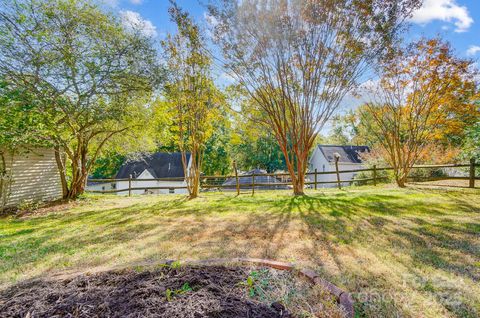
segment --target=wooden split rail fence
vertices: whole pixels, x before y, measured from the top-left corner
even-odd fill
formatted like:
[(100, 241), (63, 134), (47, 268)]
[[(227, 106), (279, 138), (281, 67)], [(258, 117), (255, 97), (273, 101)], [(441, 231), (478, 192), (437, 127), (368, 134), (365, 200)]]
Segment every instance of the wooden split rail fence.
[[(247, 188), (254, 194), (256, 189), (258, 190), (263, 188), (272, 189), (285, 188), (293, 184), (290, 182), (284, 182), (280, 181), (273, 183), (268, 183), (256, 182), (256, 177), (273, 177), (279, 180), (290, 177), (288, 173), (277, 174), (273, 173), (239, 175), (234, 163), (235, 175), (219, 176), (200, 176), (200, 186), (202, 190), (217, 189), (219, 190), (224, 189), (237, 192), (239, 195), (241, 190)], [(379, 172), (393, 170), (393, 167), (376, 167), (375, 165), (371, 168), (362, 169), (342, 170), (331, 171), (321, 172), (315, 171), (306, 173), (307, 180), (305, 181), (305, 185), (316, 190), (318, 186), (324, 184), (335, 184), (340, 189), (344, 183), (365, 183), (370, 182), (376, 186), (378, 182), (389, 178), (385, 176), (379, 176)], [(100, 183), (111, 183), (121, 181), (128, 181), (128, 188), (121, 189), (99, 190), (86, 190), (92, 193), (112, 193), (127, 192), (130, 196), (134, 190), (158, 190), (187, 189), (187, 186), (143, 186), (145, 187), (132, 186), (133, 182), (156, 181), (184, 181), (184, 177), (172, 178), (138, 179), (132, 179), (130, 175), (130, 178), (122, 179), (90, 179), (89, 182)], [(434, 177), (414, 177), (423, 181), (450, 180), (468, 180), (470, 189), (475, 187), (475, 181), (480, 179), (475, 173), (475, 168), (480, 166), (473, 159), (467, 164), (420, 165), (413, 166), (412, 170), (419, 169), (463, 168), (469, 168), (469, 177), (444, 176)], [(360, 172), (367, 172), (371, 173), (372, 177), (368, 178), (345, 180), (341, 180), (341, 175), (347, 173), (358, 173)], [(336, 174), (336, 181), (318, 181), (318, 176)], [(224, 185), (223, 182), (228, 179), (235, 179), (235, 184)], [(240, 178), (251, 178), (251, 183), (241, 183)]]

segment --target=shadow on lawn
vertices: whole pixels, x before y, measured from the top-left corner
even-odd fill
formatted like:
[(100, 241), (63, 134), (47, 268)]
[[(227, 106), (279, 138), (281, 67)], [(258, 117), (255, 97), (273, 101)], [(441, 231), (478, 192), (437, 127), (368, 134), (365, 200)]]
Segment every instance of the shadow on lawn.
[[(480, 262), (480, 254), (477, 243), (480, 224), (474, 220), (459, 225), (454, 218), (457, 212), (478, 213), (475, 206), (462, 198), (452, 197), (458, 208), (454, 213), (447, 213), (440, 202), (426, 204), (419, 198), (405, 198), (396, 194), (373, 194), (349, 196), (345, 193), (296, 197), (281, 196), (272, 198), (263, 196), (209, 198), (208, 210), (200, 201), (187, 201), (183, 198), (125, 207), (41, 217), (25, 221), (29, 227), (2, 237), (4, 244), (15, 241), (15, 246), (0, 245), (0, 255), (7, 262), (0, 266), (0, 271), (10, 271), (20, 262), (27, 267), (53, 255), (68, 257), (90, 249), (93, 257), (98, 256), (103, 264), (114, 262), (116, 257), (107, 252), (118, 246), (132, 246), (131, 254), (127, 261), (132, 264), (168, 258), (178, 259), (232, 257), (257, 257), (285, 260), (290, 256), (306, 264), (310, 264), (332, 281), (355, 293), (376, 289), (383, 291), (395, 290), (395, 281), (401, 281), (400, 272), (392, 272), (393, 277), (378, 276), (370, 261), (356, 250), (359, 246), (368, 251), (370, 257), (382, 263), (382, 253), (388, 256), (384, 261), (390, 266), (400, 266), (419, 276), (424, 269), (433, 269), (454, 274), (461, 278), (476, 281), (480, 279), (476, 262)], [(449, 311), (458, 316), (467, 317), (476, 315), (475, 308), (461, 299), (457, 307), (444, 302), (444, 291), (440, 286), (426, 287), (428, 282), (422, 282), (419, 287), (417, 282), (407, 282), (408, 286), (426, 298), (433, 297)], [(358, 313), (366, 315), (404, 316), (404, 308), (393, 299), (369, 299), (357, 302)], [(464, 286), (456, 286), (459, 299), (473, 297), (461, 290)], [(464, 259), (458, 259), (450, 254), (451, 249), (462, 254)]]

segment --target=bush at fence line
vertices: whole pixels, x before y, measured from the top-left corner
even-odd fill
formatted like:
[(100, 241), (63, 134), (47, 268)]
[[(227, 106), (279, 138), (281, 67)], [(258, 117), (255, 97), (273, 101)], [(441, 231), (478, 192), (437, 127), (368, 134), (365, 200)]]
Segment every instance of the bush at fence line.
[(415, 168), (410, 171), (409, 176), (410, 177), (412, 181), (417, 181), (415, 182), (428, 180), (429, 178), (446, 177), (447, 175), (443, 168)]
[[(369, 152), (359, 153), (359, 156), (363, 162), (362, 166), (366, 169), (373, 169), (374, 165), (378, 168), (386, 167), (390, 166), (379, 152), (373, 149)], [(377, 170), (376, 175), (377, 179), (377, 183), (388, 183), (393, 182), (394, 178), (393, 171), (389, 170)], [(355, 175), (354, 180), (361, 179), (367, 179), (373, 178), (373, 170), (371, 171), (361, 171)], [(352, 182), (352, 184), (357, 186), (369, 184), (369, 185), (373, 185), (373, 181), (359, 181)]]
[[(359, 180), (354, 182), (351, 184), (357, 186), (368, 185), (373, 185), (373, 180), (369, 181), (364, 181), (360, 179), (369, 179), (373, 178), (373, 170), (371, 171), (363, 171), (359, 172), (355, 175), (354, 180)], [(393, 182), (394, 178), (393, 173), (393, 171), (389, 170), (377, 170), (376, 175), (376, 183), (388, 183)], [(365, 167), (365, 169), (373, 169), (373, 166), (367, 166), (369, 167)], [(381, 168), (379, 167), (377, 166), (377, 168)]]

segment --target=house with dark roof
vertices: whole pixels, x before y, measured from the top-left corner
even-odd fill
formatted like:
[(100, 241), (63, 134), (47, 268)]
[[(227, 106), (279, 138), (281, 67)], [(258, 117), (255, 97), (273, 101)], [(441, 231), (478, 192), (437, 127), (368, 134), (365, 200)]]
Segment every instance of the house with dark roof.
[[(309, 161), (309, 169), (312, 173), (316, 170), (320, 172), (336, 171), (335, 166), (335, 156), (339, 156), (339, 171), (360, 169), (364, 168), (363, 162), (360, 154), (371, 152), (368, 146), (336, 145), (317, 145), (312, 154)], [(336, 174), (332, 173), (333, 174), (320, 174), (316, 177), (318, 182), (332, 182), (337, 180)], [(351, 172), (353, 173), (341, 173), (340, 176), (341, 180), (352, 180), (357, 173)], [(319, 187), (335, 187), (336, 183), (330, 183), (328, 184), (320, 184)], [(347, 182), (342, 184), (343, 187), (351, 184)], [(309, 178), (313, 181), (314, 177), (312, 174)]]
[[(157, 152), (137, 160), (128, 160), (121, 166), (115, 178), (123, 180), (117, 181), (115, 188), (118, 190), (128, 189), (130, 181), (132, 188), (146, 188), (144, 189), (131, 190), (132, 194), (160, 194), (187, 193), (187, 189), (178, 189), (175, 187), (186, 187), (185, 176), (182, 161), (181, 153), (177, 152), (173, 153)], [(190, 154), (187, 154), (187, 159), (188, 165), (187, 170), (191, 163), (190, 158)], [(124, 195), (128, 194), (128, 191), (122, 191), (117, 194)], [(131, 177), (131, 181), (127, 180)], [(163, 189), (155, 189), (160, 187)]]

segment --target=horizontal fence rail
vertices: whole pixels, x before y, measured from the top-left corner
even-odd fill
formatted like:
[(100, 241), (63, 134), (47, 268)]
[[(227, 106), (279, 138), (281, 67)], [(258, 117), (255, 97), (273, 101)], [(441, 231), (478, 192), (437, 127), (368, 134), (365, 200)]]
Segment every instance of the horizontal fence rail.
[[(289, 173), (267, 173), (263, 174), (254, 174), (215, 176), (200, 176), (200, 188), (205, 190), (212, 189), (222, 189), (240, 192), (241, 189), (251, 189), (252, 193), (257, 189), (286, 189), (293, 184), (291, 181), (284, 182), (281, 178), (289, 178)], [(375, 164), (372, 168), (341, 170), (319, 172), (315, 170), (306, 173), (305, 186), (317, 189), (318, 185), (327, 184), (337, 184), (339, 188), (346, 183), (362, 183), (373, 182), (374, 186), (378, 182), (389, 178), (385, 176), (379, 176), (377, 172), (386, 171), (392, 171), (393, 167), (376, 167)], [(90, 179), (87, 181), (98, 184), (104, 184), (120, 182), (126, 182), (128, 187), (120, 189), (91, 190), (87, 188), (87, 192), (109, 194), (125, 192), (131, 195), (132, 191), (171, 190), (183, 189), (184, 190), (188, 189), (184, 177), (157, 178), (145, 179), (122, 178)], [(426, 181), (449, 180), (469, 180), (469, 187), (475, 187), (475, 180), (480, 180), (475, 174), (475, 167), (480, 167), (480, 164), (476, 164), (473, 159), (469, 164), (414, 165), (411, 170), (418, 169), (464, 168), (470, 167), (469, 176), (442, 176), (434, 177), (414, 176), (408, 177), (408, 180), (421, 180)], [(138, 186), (136, 182), (148, 182), (146, 181), (163, 182), (170, 182), (174, 181), (184, 183), (184, 185), (178, 186)], [(347, 173), (358, 173), (361, 172), (368, 172), (372, 174), (372, 177), (346, 180), (342, 180), (340, 175)], [(273, 183), (255, 182), (256, 177), (274, 177), (278, 182)], [(336, 180), (330, 181), (321, 181), (317, 178), (322, 175), (337, 175)], [(235, 180), (235, 184), (222, 184), (228, 179)], [(246, 178), (252, 179), (244, 183)]]

